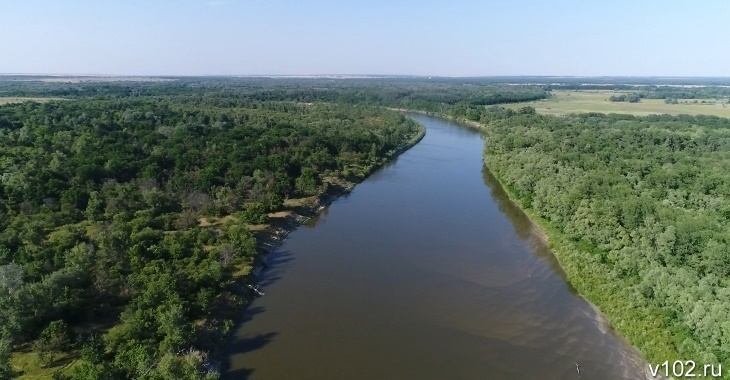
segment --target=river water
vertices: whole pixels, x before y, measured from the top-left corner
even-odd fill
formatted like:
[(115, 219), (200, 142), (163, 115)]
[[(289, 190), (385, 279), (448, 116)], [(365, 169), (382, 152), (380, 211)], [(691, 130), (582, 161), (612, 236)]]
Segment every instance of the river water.
[(318, 216), (290, 234), (282, 246), (270, 256), (270, 268), (261, 275), (265, 294), (248, 307), (230, 345), (225, 379), (441, 379), (636, 379), (644, 377), (645, 364), (639, 353), (613, 332), (601, 315), (569, 286), (557, 261), (523, 213), (512, 203), (482, 163), (483, 134), (446, 120), (413, 113), (412, 117), (427, 127), (426, 138), (355, 188), (350, 194), (335, 201)]

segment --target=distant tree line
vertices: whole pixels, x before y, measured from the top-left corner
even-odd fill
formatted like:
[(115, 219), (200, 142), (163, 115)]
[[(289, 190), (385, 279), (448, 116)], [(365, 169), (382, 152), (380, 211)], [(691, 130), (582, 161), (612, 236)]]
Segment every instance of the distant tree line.
[(203, 100), (213, 100), (221, 102), (235, 102), (243, 99), (262, 101), (329, 102), (366, 105), (380, 105), (394, 107), (440, 111), (442, 107), (459, 104), (472, 105), (488, 105), (536, 100), (547, 97), (547, 92), (540, 86), (495, 84), (488, 81), (475, 79), (454, 79), (444, 78), (429, 80), (420, 78), (336, 79), (317, 79), (221, 78), (197, 78), (191, 77), (173, 78), (160, 82), (108, 82), (50, 83), (25, 77), (19, 78), (8, 77), (0, 80), (0, 96), (86, 98), (120, 98), (154, 96), (186, 96), (196, 94)]

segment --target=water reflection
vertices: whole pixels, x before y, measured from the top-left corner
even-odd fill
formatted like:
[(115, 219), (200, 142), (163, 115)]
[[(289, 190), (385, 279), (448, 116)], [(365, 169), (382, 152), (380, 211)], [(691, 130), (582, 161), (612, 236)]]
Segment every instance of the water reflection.
[[(514, 232), (519, 238), (530, 241), (535, 254), (546, 262), (555, 274), (559, 275), (563, 280), (567, 281), (567, 275), (561, 267), (557, 258), (549, 248), (546, 236), (542, 232), (510, 198), (496, 178), (485, 165), (482, 170), (482, 174), (484, 182), (491, 190), (491, 197), (498, 205), (500, 212), (507, 216), (514, 227)], [(571, 291), (576, 292), (571, 285), (570, 287)]]

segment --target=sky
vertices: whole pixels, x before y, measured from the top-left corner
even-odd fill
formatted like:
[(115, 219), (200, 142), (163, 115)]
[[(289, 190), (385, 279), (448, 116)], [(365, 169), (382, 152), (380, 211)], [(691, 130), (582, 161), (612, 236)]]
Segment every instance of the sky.
[(536, 75), (603, 76), (730, 76), (730, 28), (730, 0), (613, 0), (609, 1), (569, 0), (490, 0), (369, 0), (363, 1), (295, 0), (0, 0), (0, 73), (91, 74), (114, 75), (298, 75), (343, 74), (461, 76)]

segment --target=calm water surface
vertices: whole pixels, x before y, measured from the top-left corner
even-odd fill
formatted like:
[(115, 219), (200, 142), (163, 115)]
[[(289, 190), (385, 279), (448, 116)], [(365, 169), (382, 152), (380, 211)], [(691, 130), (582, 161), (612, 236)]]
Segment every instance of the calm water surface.
[(357, 186), (349, 196), (338, 199), (317, 218), (296, 230), (270, 258), (271, 267), (263, 275), (264, 296), (250, 305), (230, 345), (227, 379), (636, 379), (644, 377), (644, 363), (640, 355), (613, 332), (600, 315), (567, 284), (553, 254), (543, 244), (525, 216), (510, 202), (492, 176), (482, 165), (483, 136), (478, 132), (441, 119), (416, 114), (410, 116), (425, 125), (428, 133), (421, 142)]

